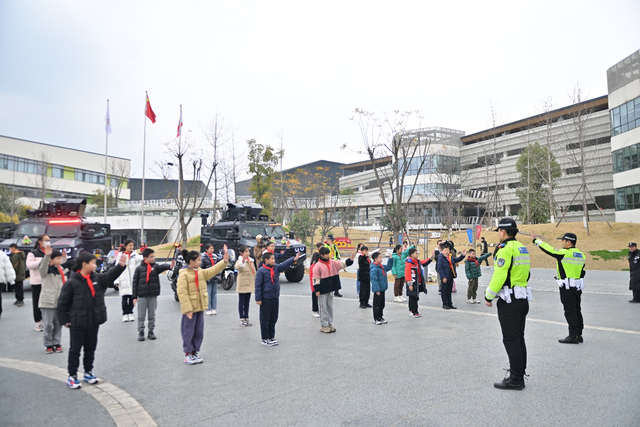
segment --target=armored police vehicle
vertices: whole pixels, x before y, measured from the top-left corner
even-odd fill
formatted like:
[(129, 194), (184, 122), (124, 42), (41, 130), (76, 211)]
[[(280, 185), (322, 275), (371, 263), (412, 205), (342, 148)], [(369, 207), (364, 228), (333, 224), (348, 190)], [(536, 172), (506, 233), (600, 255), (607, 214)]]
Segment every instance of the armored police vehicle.
[(96, 254), (100, 252), (104, 254), (110, 252), (111, 242), (110, 224), (90, 223), (83, 216), (87, 204), (86, 199), (47, 199), (36, 209), (27, 211), (28, 217), (19, 223), (12, 237), (0, 242), (0, 249), (9, 254), (9, 244), (16, 243), (19, 249), (26, 253), (30, 252), (34, 248), (38, 235), (45, 234), (49, 236), (52, 248), (66, 252), (70, 258), (75, 258), (80, 252), (85, 251)]
[[(295, 240), (293, 235), (287, 236), (281, 225), (269, 220), (268, 216), (261, 215), (262, 207), (257, 204), (244, 204), (228, 203), (226, 208), (223, 212), (223, 217), (221, 221), (211, 224), (206, 224), (206, 215), (203, 219), (203, 225), (201, 229), (201, 245), (212, 244), (216, 253), (220, 253), (224, 245), (238, 253), (238, 249), (242, 246), (250, 247), (252, 259), (253, 257), (253, 249), (258, 242), (257, 238), (261, 237), (262, 241), (266, 244), (267, 240), (276, 241), (275, 255), (277, 264), (295, 256), (298, 251), (303, 255), (306, 251), (306, 246)], [(284, 272), (286, 279), (290, 282), (300, 282), (304, 276), (304, 257), (300, 259)], [(287, 250), (286, 245), (287, 241), (291, 244)]]

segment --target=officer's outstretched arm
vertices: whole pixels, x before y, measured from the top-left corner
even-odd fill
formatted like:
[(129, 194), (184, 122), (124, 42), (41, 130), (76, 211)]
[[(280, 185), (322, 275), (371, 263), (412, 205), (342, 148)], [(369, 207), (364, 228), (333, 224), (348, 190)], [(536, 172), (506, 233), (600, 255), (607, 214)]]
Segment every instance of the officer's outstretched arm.
[(543, 252), (559, 260), (561, 260), (565, 255), (565, 250), (563, 249), (559, 250), (546, 243), (541, 240), (536, 238), (533, 243), (540, 248)]
[(497, 253), (497, 257), (494, 266), (494, 272), (491, 281), (486, 290), (485, 295), (485, 299), (490, 302), (496, 298), (501, 288), (504, 286), (509, 274), (509, 268), (512, 262), (512, 255), (509, 253), (505, 253), (506, 251), (502, 250)]

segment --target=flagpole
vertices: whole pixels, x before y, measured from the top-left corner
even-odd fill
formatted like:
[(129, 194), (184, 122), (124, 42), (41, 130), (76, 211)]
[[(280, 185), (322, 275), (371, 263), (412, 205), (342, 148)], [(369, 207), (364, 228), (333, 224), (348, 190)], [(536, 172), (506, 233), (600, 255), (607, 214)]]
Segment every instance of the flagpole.
[(104, 180), (105, 178), (104, 199), (104, 223), (107, 224), (107, 203), (108, 173), (107, 175), (108, 167), (108, 139), (110, 122), (109, 107), (109, 99), (107, 99), (107, 121), (105, 131), (106, 135), (105, 150), (105, 175)]
[(143, 151), (143, 160), (142, 183), (141, 208), (141, 222), (140, 245), (144, 240), (144, 214), (145, 192), (145, 179), (146, 157), (146, 137), (147, 107), (147, 103), (148, 95), (146, 90), (145, 93), (145, 103), (144, 126)]
[[(179, 166), (178, 171), (178, 191), (179, 195), (178, 198), (179, 202), (179, 206), (180, 206), (178, 211), (180, 215), (180, 211), (183, 209), (182, 200), (182, 177), (180, 165), (177, 166)], [(180, 105), (180, 110), (179, 137), (179, 147), (182, 147), (181, 143), (182, 131), (182, 105)]]

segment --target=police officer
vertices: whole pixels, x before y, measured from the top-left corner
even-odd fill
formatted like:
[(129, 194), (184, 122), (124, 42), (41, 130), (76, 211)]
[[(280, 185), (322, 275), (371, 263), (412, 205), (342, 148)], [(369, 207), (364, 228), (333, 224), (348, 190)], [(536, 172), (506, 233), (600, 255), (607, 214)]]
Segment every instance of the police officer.
[(562, 237), (557, 239), (562, 241), (563, 249), (558, 250), (536, 237), (533, 229), (531, 235), (534, 244), (540, 248), (543, 252), (553, 257), (557, 260), (557, 275), (556, 279), (560, 290), (560, 298), (564, 308), (564, 314), (568, 324), (569, 330), (569, 334), (566, 338), (558, 340), (560, 343), (577, 344), (583, 342), (582, 332), (584, 327), (583, 319), (581, 311), (581, 296), (584, 285), (585, 267), (585, 254), (575, 247), (577, 242), (577, 236), (573, 233), (565, 233)]
[[(328, 242), (323, 246), (326, 247), (330, 250), (330, 259), (336, 260), (340, 260), (340, 254), (337, 245), (335, 244), (335, 240), (333, 234), (328, 234), (327, 236)], [(333, 294), (337, 297), (342, 297), (343, 295), (338, 291), (340, 290), (336, 290)]]
[(524, 382), (524, 377), (526, 369), (527, 353), (524, 336), (526, 315), (528, 314), (531, 292), (528, 283), (530, 276), (530, 257), (527, 248), (515, 239), (518, 232), (517, 223), (511, 218), (504, 218), (499, 222), (497, 230), (500, 243), (494, 253), (494, 272), (485, 294), (485, 305), (492, 307), (492, 301), (498, 297), (497, 309), (503, 337), (503, 341), (509, 360), (510, 365), (509, 376), (502, 381), (494, 384), (495, 388), (513, 390), (521, 390), (525, 387)]
[(629, 302), (634, 303), (640, 303), (640, 251), (638, 251), (637, 245), (634, 241), (628, 244), (629, 250), (628, 260), (629, 264), (630, 276), (629, 289), (632, 290), (633, 296), (632, 300), (629, 300)]

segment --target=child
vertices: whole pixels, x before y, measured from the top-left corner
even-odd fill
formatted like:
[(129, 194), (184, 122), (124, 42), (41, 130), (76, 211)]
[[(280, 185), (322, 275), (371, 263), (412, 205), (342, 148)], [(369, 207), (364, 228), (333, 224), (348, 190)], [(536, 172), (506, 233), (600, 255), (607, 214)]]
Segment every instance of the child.
[[(205, 310), (205, 315), (217, 315), (217, 295), (218, 283), (217, 279), (213, 278), (207, 281), (207, 290), (209, 299), (208, 306), (207, 310)], [(215, 265), (214, 250), (214, 246), (211, 244), (206, 244), (204, 247), (205, 251), (202, 255), (201, 262), (201, 269), (207, 269), (212, 267)]]
[(470, 249), (465, 263), (465, 272), (469, 282), (467, 296), (467, 304), (478, 304), (481, 302), (476, 300), (478, 285), (478, 278), (482, 275), (480, 265), (492, 254), (486, 253), (477, 258), (476, 257), (476, 252), (474, 249)]
[[(44, 255), (39, 268), (40, 277), (42, 278), (42, 287), (39, 302), (39, 307), (42, 313), (43, 325), (43, 337), (45, 349), (45, 353), (50, 354), (63, 352), (61, 344), (61, 338), (62, 326), (56, 315), (56, 310), (61, 290), (66, 280), (67, 273), (64, 272), (67, 267), (67, 258), (66, 253), (61, 254), (58, 250), (53, 251), (50, 245), (44, 248)], [(60, 265), (65, 262), (64, 266)]]
[(405, 262), (405, 279), (407, 296), (409, 297), (408, 302), (410, 312), (410, 316), (414, 318), (419, 318), (421, 315), (418, 310), (419, 292), (426, 292), (426, 283), (422, 266), (428, 266), (432, 261), (433, 257), (421, 262), (418, 258), (418, 253), (417, 248), (413, 247), (408, 250), (408, 256)]
[(224, 270), (228, 264), (229, 256), (226, 245), (224, 245), (223, 261), (219, 262), (214, 266), (204, 270), (200, 269), (201, 261), (201, 254), (196, 251), (183, 250), (182, 255), (187, 267), (181, 270), (178, 278), (176, 291), (179, 299), (182, 314), (181, 327), (181, 333), (183, 341), (183, 350), (185, 354), (184, 363), (191, 365), (202, 363), (203, 359), (198, 356), (203, 339), (204, 327), (203, 311), (208, 307), (208, 296), (206, 282)]
[(370, 273), (371, 289), (374, 294), (373, 303), (373, 310), (374, 324), (379, 325), (388, 323), (383, 317), (383, 313), (385, 305), (385, 292), (388, 287), (387, 272), (393, 268), (393, 258), (390, 258), (385, 266), (382, 265), (383, 256), (381, 252), (374, 252), (372, 258), (374, 262), (370, 265)]
[(142, 263), (142, 257), (134, 252), (134, 242), (130, 239), (126, 239), (119, 251), (127, 256), (126, 268), (116, 280), (115, 283), (118, 287), (120, 295), (122, 299), (122, 309), (123, 317), (122, 322), (134, 322), (133, 310), (134, 306), (132, 294), (133, 292), (133, 279), (136, 269)]
[[(4, 286), (5, 283), (14, 284), (16, 279), (16, 274), (8, 256), (2, 251), (0, 251), (0, 285)], [(0, 316), (2, 313), (2, 289), (0, 289)]]
[(42, 279), (39, 273), (39, 267), (44, 256), (44, 251), (45, 247), (50, 246), (50, 237), (45, 234), (38, 235), (38, 237), (34, 247), (29, 253), (26, 258), (26, 267), (29, 271), (29, 278), (32, 295), (32, 305), (35, 324), (34, 330), (41, 333), (43, 330), (42, 316), (41, 311), (39, 308), (39, 298), (41, 291)]
[(92, 372), (95, 352), (97, 344), (99, 326), (107, 321), (107, 312), (105, 304), (105, 292), (108, 287), (112, 287), (114, 282), (126, 267), (127, 257), (124, 253), (120, 255), (118, 264), (103, 274), (96, 274), (96, 257), (89, 252), (81, 252), (76, 259), (76, 265), (73, 272), (63, 286), (58, 300), (57, 315), (60, 323), (66, 327), (70, 328), (70, 346), (68, 362), (68, 371), (69, 375), (67, 385), (74, 390), (80, 388), (81, 384), (77, 377), (77, 370), (79, 366), (80, 351), (84, 348), (84, 381), (90, 384), (98, 383), (98, 379)]
[(443, 309), (449, 310), (450, 309), (456, 309), (452, 302), (451, 297), (453, 281), (457, 276), (456, 269), (456, 264), (462, 261), (465, 257), (466, 251), (462, 251), (462, 255), (456, 258), (451, 256), (450, 251), (450, 246), (448, 245), (443, 247), (440, 255), (437, 261), (437, 270), (440, 275), (441, 283), (441, 297), (443, 305)]
[[(358, 243), (356, 250), (356, 265), (358, 265), (359, 258), (361, 254), (361, 247), (365, 245), (362, 243)], [(356, 287), (357, 293), (359, 296), (360, 290), (359, 270), (359, 268), (356, 271)]]
[(327, 333), (335, 332), (336, 328), (333, 325), (333, 300), (334, 292), (340, 289), (341, 285), (339, 275), (339, 270), (352, 265), (356, 253), (352, 253), (351, 257), (343, 261), (331, 259), (331, 250), (327, 247), (323, 247), (319, 249), (320, 260), (313, 267), (313, 272), (314, 290), (319, 300), (321, 327), (320, 332)]
[(361, 253), (358, 259), (358, 279), (360, 282), (360, 290), (359, 294), (360, 308), (364, 309), (372, 307), (369, 303), (369, 299), (371, 290), (370, 273), (370, 267), (371, 261), (368, 255), (368, 247), (363, 245), (360, 249)]
[(312, 301), (312, 310), (313, 316), (317, 318), (320, 317), (318, 305), (318, 297), (314, 291), (313, 284), (313, 269), (316, 263), (318, 262), (320, 257), (319, 252), (315, 252), (312, 256), (309, 271), (309, 275), (311, 291)]
[(144, 330), (145, 332), (145, 320), (148, 312), (148, 337), (151, 341), (157, 339), (154, 333), (155, 323), (155, 313), (157, 306), (157, 298), (160, 294), (160, 279), (159, 274), (171, 269), (175, 266), (175, 259), (169, 264), (155, 265), (155, 257), (154, 250), (147, 247), (142, 252), (143, 262), (135, 270), (133, 279), (132, 294), (133, 302), (138, 308), (138, 341), (145, 341)]
[(394, 249), (392, 257), (393, 263), (392, 273), (395, 277), (394, 286), (394, 302), (406, 302), (407, 300), (402, 296), (403, 286), (405, 282), (405, 276), (404, 272), (405, 264), (408, 254), (409, 249), (416, 247), (413, 245), (404, 250), (402, 245), (396, 245)]
[(250, 252), (249, 248), (245, 246), (241, 246), (239, 252), (240, 256), (235, 265), (235, 268), (238, 272), (236, 290), (239, 296), (239, 300), (238, 307), (241, 326), (252, 326), (252, 324), (249, 320), (249, 308), (251, 295), (255, 290), (256, 269), (255, 266), (254, 261), (250, 256)]
[(277, 321), (279, 310), (279, 300), (280, 286), (279, 279), (280, 273), (299, 259), (299, 251), (295, 257), (290, 258), (282, 263), (276, 265), (274, 253), (266, 252), (263, 256), (261, 266), (256, 273), (255, 288), (255, 297), (256, 303), (260, 306), (261, 344), (267, 346), (274, 346), (280, 344), (275, 338), (275, 325)]

